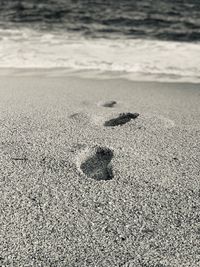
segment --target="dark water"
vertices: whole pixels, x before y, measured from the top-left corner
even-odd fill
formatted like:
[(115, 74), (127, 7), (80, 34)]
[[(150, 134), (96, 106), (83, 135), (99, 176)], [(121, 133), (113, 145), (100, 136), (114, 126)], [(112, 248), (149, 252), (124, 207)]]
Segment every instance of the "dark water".
[(80, 33), (84, 36), (110, 38), (116, 36), (124, 36), (127, 38), (141, 38), (191, 42), (200, 40), (200, 0), (120, 0), (95, 0), (93, 1), (85, 0), (5, 0), (0, 0), (0, 28), (6, 29), (24, 26), (32, 29), (45, 30), (49, 31), (54, 30), (64, 30), (64, 31)]

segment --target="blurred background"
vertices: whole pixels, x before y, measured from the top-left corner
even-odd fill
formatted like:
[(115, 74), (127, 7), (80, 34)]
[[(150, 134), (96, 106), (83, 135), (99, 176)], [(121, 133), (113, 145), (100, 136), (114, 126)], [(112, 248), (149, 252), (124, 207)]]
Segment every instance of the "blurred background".
[(95, 0), (91, 1), (87, 0), (0, 0), (0, 28), (20, 27), (23, 26), (41, 30), (61, 30), (78, 33), (95, 38), (100, 37), (109, 38), (113, 37), (142, 38), (154, 38), (164, 40), (187, 41), (196, 41), (200, 40), (200, 0), (125, 0), (121, 1), (117, 0)]
[(191, 82), (200, 82), (200, 0), (194, 0), (92, 0), (0, 0), (0, 68), (62, 68), (74, 70), (89, 70), (118, 72), (131, 79), (163, 80)]

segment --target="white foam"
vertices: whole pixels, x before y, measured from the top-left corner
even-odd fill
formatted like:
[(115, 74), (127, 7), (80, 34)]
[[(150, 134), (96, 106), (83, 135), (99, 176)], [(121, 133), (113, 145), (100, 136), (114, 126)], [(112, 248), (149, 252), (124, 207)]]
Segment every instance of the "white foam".
[(21, 30), (0, 30), (0, 68), (68, 68), (74, 70), (88, 70), (115, 71), (119, 72), (129, 79), (182, 81), (187, 82), (200, 82), (200, 43), (184, 43), (150, 40), (136, 40), (120, 39), (116, 40), (100, 39), (86, 39), (82, 37), (69, 35), (69, 33), (58, 32), (52, 33), (43, 33), (26, 29)]

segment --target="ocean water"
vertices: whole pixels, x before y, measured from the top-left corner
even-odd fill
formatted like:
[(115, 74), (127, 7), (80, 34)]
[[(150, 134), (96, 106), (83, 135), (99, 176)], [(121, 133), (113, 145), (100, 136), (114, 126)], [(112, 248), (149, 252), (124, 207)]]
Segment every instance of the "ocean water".
[(83, 70), (93, 70), (102, 72), (111, 71), (132, 79), (142, 79), (193, 82), (200, 82), (200, 0), (106, 0), (21, 0), (0, 0), (0, 68), (63, 68), (76, 71)]

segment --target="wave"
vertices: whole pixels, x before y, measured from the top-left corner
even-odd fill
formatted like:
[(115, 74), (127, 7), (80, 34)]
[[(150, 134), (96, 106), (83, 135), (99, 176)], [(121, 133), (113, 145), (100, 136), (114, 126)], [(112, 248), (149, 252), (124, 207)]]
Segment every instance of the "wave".
[(110, 71), (114, 72), (118, 72), (131, 79), (169, 81), (200, 82), (200, 43), (194, 43), (175, 42), (154, 40), (116, 38), (110, 39), (88, 39), (77, 34), (61, 31), (57, 31), (49, 33), (24, 28), (17, 30), (0, 30), (0, 38), (1, 42), (0, 49), (0, 68), (65, 68), (73, 70), (96, 70), (106, 72)]
[(0, 23), (1, 27), (7, 29), (8, 25), (13, 28), (18, 27), (28, 27), (31, 29), (45, 29), (50, 31), (58, 28), (69, 31), (78, 32), (87, 37), (110, 38), (110, 35), (117, 34), (124, 37), (133, 38), (148, 38), (161, 40), (182, 41), (189, 42), (200, 41), (200, 5), (198, 0), (181, 1), (179, 0), (160, 0), (156, 1), (148, 0), (133, 0), (135, 1), (125, 0), (121, 1), (111, 0), (107, 1), (103, 0), (95, 0), (91, 1), (85, 0), (23, 0), (0, 0)]

